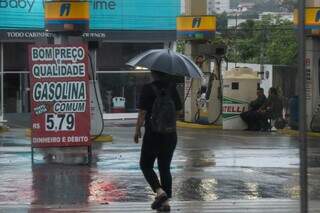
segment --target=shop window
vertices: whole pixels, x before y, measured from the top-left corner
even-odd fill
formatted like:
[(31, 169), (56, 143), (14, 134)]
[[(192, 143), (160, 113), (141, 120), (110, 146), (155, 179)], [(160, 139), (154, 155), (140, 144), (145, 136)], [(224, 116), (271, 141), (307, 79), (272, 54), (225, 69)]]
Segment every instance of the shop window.
[(29, 112), (29, 92), (27, 88), (29, 88), (29, 82), (28, 75), (26, 74), (19, 74), (16, 73), (12, 74), (5, 74), (4, 77), (4, 112), (7, 113), (14, 113)]
[(232, 90), (239, 90), (239, 82), (232, 82)]
[(150, 49), (160, 49), (164, 47), (163, 43), (103, 43), (100, 47), (98, 51), (97, 62), (97, 67), (99, 71), (116, 71), (127, 70), (126, 62), (132, 58), (140, 53), (141, 53)]
[(137, 112), (137, 107), (139, 99), (141, 89), (144, 84), (150, 81), (150, 73), (117, 73), (113, 74), (105, 73), (98, 73), (98, 79), (99, 83), (100, 91), (102, 98), (104, 113), (128, 113)]
[(3, 84), (4, 92), (4, 113), (14, 113), (29, 112), (29, 89), (29, 74), (25, 71), (29, 71), (28, 64), (28, 47), (29, 43), (23, 43), (14, 42), (10, 43), (4, 43), (3, 47), (4, 67), (4, 86)]
[(14, 42), (16, 43), (4, 43), (4, 70), (7, 71), (24, 71), (28, 70), (28, 56), (27, 51), (28, 43), (18, 43)]

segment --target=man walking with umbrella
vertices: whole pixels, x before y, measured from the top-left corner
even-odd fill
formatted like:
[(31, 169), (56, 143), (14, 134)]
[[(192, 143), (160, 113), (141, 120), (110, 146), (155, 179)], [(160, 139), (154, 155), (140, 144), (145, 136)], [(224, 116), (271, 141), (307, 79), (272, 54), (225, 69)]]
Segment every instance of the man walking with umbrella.
[[(153, 190), (157, 195), (155, 200), (152, 205), (152, 209), (164, 210), (168, 211), (170, 208), (168, 200), (172, 195), (172, 178), (170, 170), (170, 165), (177, 142), (177, 134), (175, 128), (175, 117), (176, 111), (179, 111), (183, 108), (178, 94), (174, 84), (168, 75), (160, 73), (161, 72), (152, 71), (153, 83), (145, 84), (141, 92), (139, 104), (139, 113), (134, 140), (137, 144), (141, 135), (141, 128), (144, 123), (145, 129), (141, 151), (140, 163), (140, 167), (147, 181)], [(167, 120), (163, 115), (155, 115), (160, 113), (161, 109), (156, 112), (156, 102), (160, 95), (168, 95), (172, 102), (172, 109), (167, 110), (170, 106), (166, 109), (162, 109), (167, 116)], [(160, 182), (157, 176), (153, 169), (154, 163), (157, 158), (160, 177)], [(156, 116), (162, 117), (162, 124), (155, 124)], [(171, 129), (165, 130), (166, 129), (160, 130), (161, 126), (167, 127)], [(163, 108), (167, 106), (159, 106)]]
[[(170, 50), (162, 49), (164, 50), (151, 50), (136, 57), (127, 63), (129, 66), (142, 66), (150, 69), (153, 82), (144, 85), (141, 92), (138, 108), (139, 110), (137, 124), (133, 142), (138, 143), (141, 136), (141, 128), (144, 124), (145, 130), (142, 144), (140, 160), (140, 166), (145, 178), (151, 187), (153, 191), (157, 194), (151, 208), (160, 211), (170, 211), (169, 199), (172, 197), (172, 177), (170, 167), (175, 148), (177, 144), (176, 121), (176, 115), (182, 108), (182, 104), (175, 85), (172, 75), (176, 75), (197, 77), (202, 77), (202, 73), (196, 65), (189, 59), (181, 54), (175, 53)], [(154, 163), (157, 158), (158, 167), (160, 175), (160, 182), (154, 170)]]

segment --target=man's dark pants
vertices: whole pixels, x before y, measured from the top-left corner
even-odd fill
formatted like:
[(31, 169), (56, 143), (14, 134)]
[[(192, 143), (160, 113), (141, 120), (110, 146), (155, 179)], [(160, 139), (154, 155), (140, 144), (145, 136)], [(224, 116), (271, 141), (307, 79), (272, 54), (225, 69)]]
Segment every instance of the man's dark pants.
[(253, 130), (257, 131), (261, 128), (259, 120), (260, 119), (260, 115), (259, 115), (258, 111), (254, 110), (250, 110), (245, 112), (244, 112), (240, 114), (240, 116), (244, 122), (246, 122), (248, 126), (248, 130)]
[[(153, 132), (147, 127), (144, 135), (143, 142), (141, 150), (140, 163), (140, 167), (147, 181), (151, 187), (154, 192), (156, 192), (156, 189), (161, 188), (165, 191), (168, 197), (171, 198), (172, 196), (172, 177), (170, 167), (173, 155), (177, 142), (177, 136), (176, 132), (163, 134)], [(156, 159), (157, 159), (160, 176), (161, 184), (157, 176), (154, 170), (154, 164)]]

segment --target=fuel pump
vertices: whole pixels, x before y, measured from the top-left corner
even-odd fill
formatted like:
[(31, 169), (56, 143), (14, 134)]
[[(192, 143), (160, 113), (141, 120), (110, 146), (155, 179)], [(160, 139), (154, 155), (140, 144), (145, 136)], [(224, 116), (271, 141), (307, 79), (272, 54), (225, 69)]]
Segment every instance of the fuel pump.
[[(58, 45), (77, 43), (86, 43), (88, 48), (88, 66), (90, 82), (89, 81), (90, 99), (91, 129), (90, 133), (92, 137), (97, 137), (101, 135), (104, 127), (103, 116), (103, 109), (101, 96), (98, 83), (96, 76), (96, 70), (97, 50), (99, 47), (99, 41), (85, 41), (82, 37), (83, 33), (89, 31), (90, 9), (90, 4), (86, 1), (67, 1), (53, 0), (44, 2), (45, 10), (45, 30), (54, 34), (53, 40), (49, 42)], [(78, 22), (73, 22), (74, 18), (80, 21)]]
[(91, 73), (90, 88), (90, 94), (91, 122), (91, 129), (90, 133), (92, 137), (96, 138), (102, 135), (104, 127), (103, 114), (103, 107), (99, 84), (96, 74), (96, 62), (97, 50), (100, 44), (96, 41), (90, 41), (92, 42), (88, 42), (89, 55), (89, 61)]
[(197, 112), (195, 115), (195, 120), (197, 123), (206, 124), (221, 123), (220, 119), (222, 112), (222, 87), (221, 63), (225, 60), (225, 47), (221, 45), (203, 44), (198, 46), (197, 54), (202, 54), (205, 59), (207, 67), (203, 66), (202, 68), (206, 76), (206, 80), (202, 83), (197, 94), (198, 94), (196, 105), (197, 105)]
[(211, 70), (211, 61), (213, 60), (212, 56), (217, 54), (216, 48), (208, 42), (215, 36), (216, 26), (216, 17), (206, 15), (206, 1), (199, 1), (195, 2), (190, 0), (186, 2), (189, 6), (187, 13), (188, 16), (183, 16), (177, 17), (177, 39), (180, 40), (186, 41), (184, 48), (184, 54), (192, 58), (198, 65), (206, 76), (206, 80), (199, 81), (201, 80), (186, 78), (185, 81), (185, 90), (184, 113), (184, 120), (188, 122), (199, 122), (199, 118), (203, 115), (206, 117), (204, 123), (211, 123), (218, 120), (221, 109), (221, 101), (218, 100), (218, 89), (221, 85), (208, 82), (213, 82), (214, 76), (219, 76), (219, 69), (215, 68)]
[[(306, 106), (306, 120), (308, 129), (314, 131), (320, 132), (320, 35), (319, 31), (320, 27), (319, 17), (320, 7), (320, 2), (315, 0), (306, 1), (304, 9), (305, 11), (305, 15), (304, 24), (305, 28), (304, 32), (306, 36), (305, 45), (305, 84)], [(290, 127), (297, 128), (298, 119), (302, 117), (299, 113), (298, 105), (299, 101), (297, 100), (298, 96), (294, 96), (290, 104), (291, 111), (290, 114), (295, 115), (291, 117), (292, 121)], [(294, 16), (294, 24), (298, 26), (298, 11)], [(295, 95), (298, 95), (298, 88), (296, 87)], [(301, 79), (297, 79), (296, 85), (299, 85), (298, 82)]]
[(307, 109), (307, 123), (310, 130), (320, 132), (320, 40), (319, 36), (311, 36), (307, 38), (306, 45), (306, 87)]

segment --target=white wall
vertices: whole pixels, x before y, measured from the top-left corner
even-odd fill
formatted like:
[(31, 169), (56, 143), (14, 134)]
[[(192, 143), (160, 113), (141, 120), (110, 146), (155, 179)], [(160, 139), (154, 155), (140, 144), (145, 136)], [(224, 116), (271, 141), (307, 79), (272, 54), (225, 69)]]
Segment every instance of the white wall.
[(271, 15), (274, 19), (279, 18), (281, 19), (279, 20), (288, 20), (293, 22), (294, 18), (294, 17), (293, 13), (275, 12), (264, 12), (260, 14), (259, 15), (259, 19), (260, 21), (263, 17)]
[(238, 26), (242, 23), (246, 22), (248, 20), (246, 19), (241, 19), (237, 18), (239, 19), (232, 18), (228, 19), (228, 28), (232, 27), (236, 27), (237, 24)]
[[(264, 64), (264, 75), (259, 75), (261, 76), (260, 87), (264, 89), (264, 92), (267, 97), (269, 88), (273, 86), (273, 66), (269, 64)], [(260, 68), (261, 68), (260, 64), (254, 64), (240, 63), (234, 64), (236, 63), (228, 63), (228, 68), (226, 68), (226, 65), (222, 65), (222, 73), (227, 70), (229, 70), (236, 67), (248, 67), (252, 69), (257, 72), (260, 72)]]

